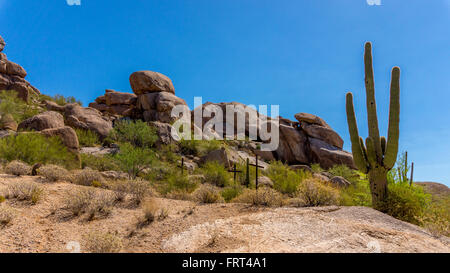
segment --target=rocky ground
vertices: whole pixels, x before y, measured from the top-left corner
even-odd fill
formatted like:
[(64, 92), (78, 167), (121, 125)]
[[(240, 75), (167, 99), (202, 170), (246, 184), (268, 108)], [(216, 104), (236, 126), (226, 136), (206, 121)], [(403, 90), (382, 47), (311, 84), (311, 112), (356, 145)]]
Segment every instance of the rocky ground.
[(0, 205), (11, 207), (16, 211), (16, 217), (8, 224), (0, 229), (0, 252), (70, 252), (67, 247), (70, 242), (79, 242), (83, 251), (85, 235), (95, 231), (112, 233), (122, 240), (122, 252), (450, 252), (450, 240), (445, 237), (436, 238), (421, 228), (395, 219), (372, 209), (364, 207), (272, 208), (258, 208), (243, 204), (222, 204), (200, 205), (189, 201), (155, 198), (159, 206), (168, 210), (167, 218), (156, 221), (140, 229), (136, 229), (136, 220), (142, 213), (140, 208), (116, 205), (108, 217), (88, 221), (82, 216), (75, 217), (68, 215), (63, 209), (66, 193), (84, 187), (64, 182), (47, 183), (38, 177), (18, 177), (2, 174), (0, 178), (0, 192), (4, 191), (10, 184), (22, 181), (37, 182), (44, 190), (44, 198), (35, 205), (9, 199)]

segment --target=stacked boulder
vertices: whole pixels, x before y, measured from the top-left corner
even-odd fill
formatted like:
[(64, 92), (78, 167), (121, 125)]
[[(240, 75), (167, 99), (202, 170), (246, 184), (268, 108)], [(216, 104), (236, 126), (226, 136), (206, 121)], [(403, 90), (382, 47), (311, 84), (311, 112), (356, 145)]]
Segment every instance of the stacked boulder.
[(114, 91), (116, 90), (106, 89), (104, 95), (97, 97), (94, 102), (90, 103), (89, 106), (98, 110), (103, 113), (108, 113), (114, 115), (127, 116), (131, 114), (135, 107), (137, 99), (136, 94)]
[(8, 60), (6, 55), (2, 52), (6, 44), (0, 35), (0, 90), (14, 90), (18, 93), (18, 97), (26, 101), (28, 101), (32, 94), (40, 94), (39, 90), (32, 86), (29, 82), (25, 80), (27, 73), (24, 68), (17, 64)]
[(107, 113), (129, 117), (136, 119), (142, 119), (148, 122), (172, 123), (176, 118), (171, 116), (172, 108), (177, 105), (186, 105), (185, 101), (175, 95), (175, 90), (171, 80), (166, 76), (158, 72), (146, 71), (138, 71), (130, 75), (130, 83), (134, 94), (119, 92), (111, 90), (106, 90), (105, 95), (96, 98), (95, 102), (89, 104), (89, 107), (95, 108), (103, 113)]

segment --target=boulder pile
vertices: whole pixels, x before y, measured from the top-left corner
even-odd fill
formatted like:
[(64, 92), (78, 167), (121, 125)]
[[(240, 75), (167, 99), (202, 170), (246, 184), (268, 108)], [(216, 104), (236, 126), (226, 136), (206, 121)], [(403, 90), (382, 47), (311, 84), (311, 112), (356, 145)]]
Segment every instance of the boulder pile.
[(27, 73), (23, 67), (15, 63), (8, 60), (6, 55), (2, 52), (6, 44), (0, 35), (0, 90), (14, 90), (18, 93), (18, 97), (26, 101), (29, 99), (32, 94), (40, 94), (39, 90), (32, 86), (29, 82), (25, 80)]
[(98, 110), (104, 113), (106, 112), (115, 115), (127, 116), (136, 119), (142, 119), (148, 122), (152, 121), (166, 123), (171, 123), (176, 119), (170, 116), (173, 107), (180, 104), (186, 105), (185, 101), (175, 95), (175, 90), (172, 81), (166, 76), (158, 72), (146, 71), (138, 71), (130, 75), (130, 84), (134, 94), (119, 92), (111, 90), (106, 90), (105, 94), (96, 98), (89, 106)]

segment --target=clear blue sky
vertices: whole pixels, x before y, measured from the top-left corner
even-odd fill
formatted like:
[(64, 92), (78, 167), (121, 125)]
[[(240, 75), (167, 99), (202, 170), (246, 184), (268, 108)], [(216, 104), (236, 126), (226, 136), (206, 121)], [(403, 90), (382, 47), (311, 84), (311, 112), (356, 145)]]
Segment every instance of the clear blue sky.
[(237, 101), (248, 104), (279, 104), (282, 116), (293, 119), (295, 112), (306, 112), (320, 115), (344, 138), (346, 150), (350, 149), (345, 112), (345, 93), (349, 90), (355, 94), (356, 111), (361, 135), (367, 135), (363, 65), (363, 45), (365, 41), (373, 41), (376, 91), (380, 129), (384, 136), (387, 130), (390, 70), (395, 65), (401, 66), (401, 150), (408, 150), (409, 156), (415, 163), (415, 176), (417, 180), (443, 182), (450, 186), (450, 84), (450, 0), (381, 0), (381, 6), (369, 6), (365, 0), (270, 0), (182, 0), (176, 1), (126, 0), (81, 0), (81, 6), (68, 6), (65, 0), (0, 0), (0, 33), (8, 43), (5, 52), (11, 60), (24, 66), (29, 74), (27, 79), (44, 93), (52, 95), (58, 93), (77, 97), (87, 104), (103, 93), (106, 88), (131, 92), (128, 79), (132, 72), (140, 70), (154, 70), (167, 75), (173, 80), (177, 95), (183, 98), (192, 106), (194, 96), (202, 96), (204, 101)]

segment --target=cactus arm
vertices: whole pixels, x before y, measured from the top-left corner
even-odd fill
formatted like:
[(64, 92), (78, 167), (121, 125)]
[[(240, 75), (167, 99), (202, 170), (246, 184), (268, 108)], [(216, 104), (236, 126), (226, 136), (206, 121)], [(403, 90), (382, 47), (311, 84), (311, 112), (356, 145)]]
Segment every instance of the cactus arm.
[(385, 137), (383, 135), (380, 139), (381, 143), (381, 147), (383, 156), (385, 155), (386, 149), (386, 141), (387, 141)]
[(360, 144), (358, 129), (354, 110), (353, 101), (353, 96), (351, 92), (346, 93), (346, 108), (349, 131), (350, 136), (352, 145), (352, 152), (354, 161), (357, 168), (364, 173), (367, 173), (368, 169), (367, 168), (367, 163), (364, 157), (362, 147)]
[(383, 157), (382, 156), (380, 138), (377, 115), (374, 85), (374, 78), (372, 60), (372, 47), (370, 41), (365, 44), (364, 60), (365, 68), (365, 76), (366, 98), (367, 110), (369, 135), (372, 139), (374, 143), (374, 146), (378, 162), (381, 163)]
[(362, 137), (358, 138), (360, 139), (360, 144), (363, 154), (364, 159), (365, 161), (366, 166), (368, 162), (367, 151), (365, 147), (363, 138)]
[(399, 86), (400, 70), (397, 66), (392, 69), (391, 87), (390, 92), (390, 110), (389, 115), (388, 136), (387, 140), (386, 151), (383, 163), (385, 167), (389, 170), (393, 167), (396, 161), (398, 152), (399, 132), (399, 125), (400, 103), (399, 98), (400, 88)]
[(374, 145), (374, 143), (371, 137), (367, 137), (366, 139), (366, 143), (367, 153), (368, 159), (370, 166), (374, 167), (377, 163), (377, 157)]

